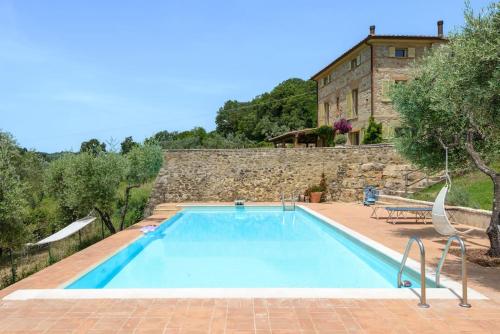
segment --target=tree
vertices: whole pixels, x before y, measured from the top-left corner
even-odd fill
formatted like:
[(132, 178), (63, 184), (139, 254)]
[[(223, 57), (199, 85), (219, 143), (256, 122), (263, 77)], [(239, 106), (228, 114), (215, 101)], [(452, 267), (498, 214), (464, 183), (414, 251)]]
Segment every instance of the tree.
[(320, 127), (316, 129), (315, 129), (314, 133), (320, 138), (322, 146), (326, 147), (329, 146), (333, 146), (334, 144), (334, 131), (333, 127), (326, 125), (324, 125)]
[(27, 204), (25, 197), (23, 184), (14, 166), (14, 160), (17, 154), (18, 146), (9, 134), (0, 132), (0, 248), (12, 250), (20, 246), (26, 240), (25, 227), (23, 219), (26, 214)]
[(374, 118), (370, 116), (369, 121), (369, 123), (367, 128), (365, 131), (363, 138), (363, 144), (377, 144), (382, 142), (382, 123), (379, 123), (375, 122)]
[(468, 6), (465, 13), (465, 26), (459, 31), (450, 35), (448, 44), (433, 49), (415, 68), (412, 79), (405, 85), (397, 85), (391, 90), (395, 108), (401, 115), (402, 129), (397, 144), (402, 154), (418, 165), (441, 170), (444, 166), (444, 147), (449, 147), (450, 168), (464, 168), (471, 163), (492, 179), (494, 186), (494, 198), (490, 223), (487, 232), (490, 243), (488, 255), (500, 257), (500, 173), (492, 168), (492, 163), (500, 158), (500, 4), (495, 2), (480, 15), (475, 15)]
[(99, 215), (101, 219), (111, 233), (117, 232), (111, 218), (117, 195), (117, 190), (125, 174), (125, 165), (122, 156), (118, 154), (100, 152), (96, 155), (90, 149), (79, 154), (67, 154), (52, 162), (47, 172), (47, 185), (49, 192), (57, 199), (60, 209), (72, 220), (86, 216), (91, 210), (95, 210)]
[(130, 137), (126, 137), (122, 143), (120, 144), (121, 146), (121, 154), (126, 154), (130, 152), (133, 148), (139, 145), (138, 143), (134, 141), (132, 136), (128, 136)]
[(123, 230), (125, 223), (125, 218), (127, 213), (130, 195), (131, 190), (139, 187), (147, 181), (156, 176), (163, 162), (163, 155), (161, 147), (157, 145), (150, 145), (134, 146), (126, 156), (126, 168), (125, 179), (127, 183), (125, 190), (124, 205), (121, 211), (120, 230)]
[(259, 95), (249, 102), (240, 102), (232, 100), (227, 101), (219, 110), (216, 118), (217, 132), (225, 136), (230, 134), (237, 135), (242, 135), (250, 140), (260, 142), (287, 131), (313, 127), (316, 125), (317, 118), (316, 107), (316, 91), (314, 82), (295, 78), (284, 81), (278, 85), (270, 92)]
[(80, 152), (90, 152), (94, 155), (96, 155), (100, 152), (105, 152), (106, 150), (106, 145), (104, 142), (102, 143), (97, 139), (94, 138), (87, 141), (82, 142), (80, 150)]

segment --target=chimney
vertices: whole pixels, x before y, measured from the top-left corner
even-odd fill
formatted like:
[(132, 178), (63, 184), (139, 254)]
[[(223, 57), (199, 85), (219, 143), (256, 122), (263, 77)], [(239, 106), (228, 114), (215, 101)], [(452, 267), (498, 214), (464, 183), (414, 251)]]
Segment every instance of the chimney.
[(371, 25), (369, 29), (370, 29), (370, 35), (373, 36), (375, 35), (375, 25)]
[(438, 37), (442, 38), (444, 37), (443, 28), (443, 20), (439, 20), (438, 22), (437, 20), (437, 33)]

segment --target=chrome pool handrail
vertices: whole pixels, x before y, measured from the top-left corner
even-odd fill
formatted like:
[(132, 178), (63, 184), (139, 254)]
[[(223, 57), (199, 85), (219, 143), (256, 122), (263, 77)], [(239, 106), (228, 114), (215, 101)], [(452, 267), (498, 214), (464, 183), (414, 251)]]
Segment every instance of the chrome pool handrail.
[(467, 308), (471, 308), (471, 304), (468, 303), (467, 290), (467, 278), (466, 253), (466, 246), (462, 239), (458, 235), (454, 235), (449, 237), (443, 252), (436, 271), (436, 280), (435, 278), (436, 287), (440, 287), (440, 274), (450, 247), (453, 241), (455, 240), (459, 243), (461, 250), (461, 261), (462, 291), (462, 298), (459, 306)]
[(418, 244), (420, 251), (420, 264), (421, 270), (420, 274), (421, 278), (421, 284), (420, 302), (417, 306), (424, 308), (429, 308), (430, 306), (426, 301), (426, 287), (425, 264), (425, 248), (420, 238), (413, 235), (409, 240), (406, 247), (400, 266), (398, 273), (397, 280), (397, 284), (399, 289), (403, 284), (401, 279), (410, 250), (414, 241)]
[(290, 198), (291, 204), (290, 209), (287, 209), (286, 201), (285, 196), (283, 191), (282, 190), (281, 199), (282, 207), (283, 211), (295, 211), (295, 205), (296, 207), (295, 198), (295, 192), (292, 192), (291, 199)]

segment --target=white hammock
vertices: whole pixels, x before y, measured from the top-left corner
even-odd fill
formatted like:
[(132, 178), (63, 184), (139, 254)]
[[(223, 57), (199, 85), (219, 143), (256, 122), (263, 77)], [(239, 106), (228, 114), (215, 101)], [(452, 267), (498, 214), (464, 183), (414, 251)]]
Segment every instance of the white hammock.
[(441, 190), (437, 196), (433, 205), (432, 210), (432, 222), (435, 229), (439, 234), (446, 236), (458, 235), (467, 233), (473, 230), (473, 228), (463, 232), (459, 231), (453, 227), (448, 218), (446, 214), (445, 205), (445, 200), (448, 190), (448, 183)]
[(40, 245), (52, 243), (63, 239), (77, 232), (82, 229), (89, 224), (96, 220), (96, 217), (89, 216), (78, 220), (72, 223), (55, 233), (31, 245)]

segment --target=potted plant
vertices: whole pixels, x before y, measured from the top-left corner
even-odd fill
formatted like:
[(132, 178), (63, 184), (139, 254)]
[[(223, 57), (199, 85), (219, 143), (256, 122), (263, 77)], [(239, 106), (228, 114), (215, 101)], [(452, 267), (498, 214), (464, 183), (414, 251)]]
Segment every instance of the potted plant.
[(308, 188), (306, 192), (310, 197), (310, 202), (313, 203), (319, 203), (324, 199), (322, 195), (326, 192), (327, 186), (325, 175), (326, 174), (322, 173), (321, 178), (319, 185), (314, 185)]
[(318, 185), (314, 185), (309, 188), (310, 200), (311, 203), (319, 203), (321, 202), (321, 198), (323, 193), (323, 189)]

